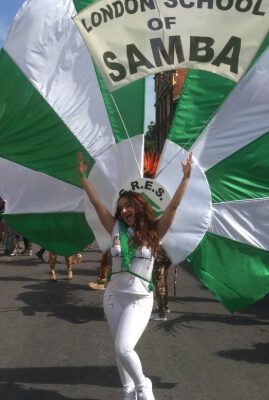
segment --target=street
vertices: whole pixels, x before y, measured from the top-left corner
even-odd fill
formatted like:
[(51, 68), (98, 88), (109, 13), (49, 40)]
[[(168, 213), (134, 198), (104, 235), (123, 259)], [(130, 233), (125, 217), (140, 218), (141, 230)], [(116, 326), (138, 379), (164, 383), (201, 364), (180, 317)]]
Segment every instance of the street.
[[(112, 342), (102, 307), (103, 292), (90, 290), (87, 284), (98, 276), (101, 254), (97, 248), (89, 248), (83, 252), (83, 262), (73, 267), (74, 275), (73, 281), (67, 281), (64, 257), (59, 257), (56, 269), (58, 281), (54, 283), (48, 280), (48, 263), (42, 263), (35, 255), (29, 256), (0, 257), (0, 303), (1, 317), (0, 338), (0, 400), (119, 400), (123, 398), (117, 369), (115, 365)], [(145, 372), (152, 380), (156, 400), (267, 400), (269, 391), (269, 296), (242, 312), (232, 315), (202, 286), (187, 267), (178, 268), (177, 293), (173, 296), (173, 281), (174, 267), (170, 267), (170, 287), (169, 306), (171, 310), (167, 321), (151, 321), (137, 347)], [(1, 255), (4, 247), (0, 247)], [(34, 252), (39, 248), (35, 245)]]

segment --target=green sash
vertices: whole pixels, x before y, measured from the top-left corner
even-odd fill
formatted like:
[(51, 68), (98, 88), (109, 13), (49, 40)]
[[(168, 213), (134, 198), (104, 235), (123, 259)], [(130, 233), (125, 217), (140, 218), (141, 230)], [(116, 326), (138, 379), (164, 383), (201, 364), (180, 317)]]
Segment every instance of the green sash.
[(132, 260), (138, 248), (138, 246), (130, 246), (129, 244), (126, 224), (122, 221), (124, 220), (119, 220), (120, 239), (121, 249), (122, 262), (121, 266), (121, 270), (125, 272), (131, 272), (131, 266)]
[[(120, 237), (121, 251), (122, 261), (121, 266), (121, 270), (120, 272), (127, 272), (149, 283), (148, 287), (151, 292), (154, 288), (153, 284), (152, 279), (152, 277), (149, 282), (147, 279), (142, 276), (135, 273), (131, 270), (131, 264), (134, 256), (138, 248), (138, 246), (129, 245), (129, 243), (126, 224), (121, 220), (119, 220), (119, 229)], [(114, 272), (110, 271), (108, 275), (108, 281), (109, 281), (112, 274), (119, 273), (119, 272)]]

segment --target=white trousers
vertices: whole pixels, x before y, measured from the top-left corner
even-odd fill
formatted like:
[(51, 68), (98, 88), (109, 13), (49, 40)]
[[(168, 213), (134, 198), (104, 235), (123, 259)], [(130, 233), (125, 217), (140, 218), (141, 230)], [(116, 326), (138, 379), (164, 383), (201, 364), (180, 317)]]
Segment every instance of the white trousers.
[(153, 305), (153, 292), (146, 296), (141, 296), (127, 293), (123, 293), (111, 290), (108, 285), (105, 291), (103, 303), (104, 305), (104, 310), (114, 341), (117, 365), (122, 383), (124, 393), (128, 393), (133, 390), (142, 390), (145, 383), (145, 378), (140, 360), (134, 349), (138, 341), (146, 327), (150, 318)]

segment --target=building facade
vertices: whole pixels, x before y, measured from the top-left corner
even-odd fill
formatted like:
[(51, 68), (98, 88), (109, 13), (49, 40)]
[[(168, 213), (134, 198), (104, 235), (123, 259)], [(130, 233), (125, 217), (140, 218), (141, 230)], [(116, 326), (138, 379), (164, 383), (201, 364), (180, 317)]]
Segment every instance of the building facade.
[(155, 105), (156, 119), (156, 151), (161, 152), (166, 138), (168, 134), (170, 129), (177, 104), (179, 98), (185, 81), (188, 70), (186, 69), (180, 69), (180, 70), (161, 73), (155, 75), (155, 93), (156, 101)]

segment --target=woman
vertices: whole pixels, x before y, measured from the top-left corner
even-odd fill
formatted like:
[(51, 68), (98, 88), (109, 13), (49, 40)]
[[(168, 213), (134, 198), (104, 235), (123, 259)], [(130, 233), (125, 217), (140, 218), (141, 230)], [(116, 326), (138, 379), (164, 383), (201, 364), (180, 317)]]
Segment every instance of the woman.
[(112, 257), (112, 272), (110, 280), (106, 288), (104, 298), (104, 311), (114, 340), (117, 366), (123, 386), (124, 400), (154, 400), (151, 380), (144, 375), (139, 357), (134, 349), (149, 321), (153, 304), (153, 298), (151, 276), (155, 256), (158, 252), (160, 241), (165, 235), (172, 223), (177, 209), (183, 197), (189, 181), (192, 165), (192, 154), (189, 155), (186, 162), (182, 163), (183, 177), (173, 197), (159, 220), (154, 217), (153, 211), (142, 195), (134, 192), (123, 192), (119, 198), (115, 217), (114, 218), (97, 195), (86, 174), (88, 163), (83, 163), (81, 154), (78, 154), (78, 172), (85, 190), (90, 201), (94, 207), (104, 227), (112, 237), (111, 253)]

